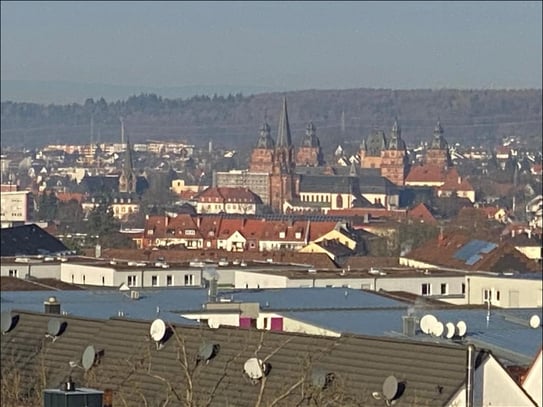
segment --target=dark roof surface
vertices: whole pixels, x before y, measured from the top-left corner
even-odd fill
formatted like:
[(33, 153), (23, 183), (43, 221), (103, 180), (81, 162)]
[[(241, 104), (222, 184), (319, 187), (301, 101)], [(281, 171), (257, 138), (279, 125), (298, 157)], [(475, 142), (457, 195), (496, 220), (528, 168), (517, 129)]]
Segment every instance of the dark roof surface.
[[(444, 406), (464, 382), (466, 348), (459, 345), (445, 345), (350, 335), (334, 338), (230, 328), (209, 329), (200, 327), (172, 326), (170, 337), (159, 351), (149, 335), (150, 321), (137, 321), (118, 318), (102, 321), (61, 316), (66, 325), (64, 331), (55, 341), (45, 336), (50, 315), (18, 312), (18, 323), (11, 331), (1, 336), (1, 361), (2, 377), (8, 385), (20, 378), (21, 394), (41, 393), (42, 388), (56, 388), (71, 375), (76, 385), (102, 390), (113, 389), (113, 405), (152, 406), (164, 405), (167, 399), (172, 406), (185, 405), (188, 397), (194, 406), (253, 406), (261, 396), (263, 405), (291, 406), (303, 401), (305, 405), (329, 404), (333, 400), (337, 406), (382, 406), (384, 401), (373, 398), (372, 393), (381, 391), (384, 380), (393, 374), (405, 389), (394, 405), (398, 407), (418, 405)], [(264, 380), (253, 382), (243, 374), (243, 364), (250, 357), (257, 357), (272, 366)], [(70, 363), (81, 366), (81, 356), (87, 345), (93, 345), (100, 356), (97, 363), (86, 372), (80, 368), (70, 368)], [(334, 381), (324, 390), (311, 387), (311, 374), (317, 367), (334, 374)], [(207, 362), (197, 363), (198, 348), (205, 342), (221, 345), (215, 356)], [(188, 377), (192, 388), (187, 387)]]
[(52, 254), (69, 252), (69, 249), (59, 240), (45, 231), (35, 224), (26, 225), (9, 228), (2, 228), (0, 231), (0, 238), (1, 242), (0, 251), (0, 256), (38, 255)]

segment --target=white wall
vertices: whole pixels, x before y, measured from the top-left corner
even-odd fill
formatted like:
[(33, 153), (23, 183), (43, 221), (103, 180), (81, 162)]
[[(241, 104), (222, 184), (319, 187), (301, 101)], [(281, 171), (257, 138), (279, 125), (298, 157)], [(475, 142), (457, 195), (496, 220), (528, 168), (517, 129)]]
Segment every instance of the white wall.
[(17, 263), (13, 262), (7, 263), (3, 262), (0, 267), (0, 276), (9, 276), (11, 270), (14, 277), (24, 279), (27, 274), (36, 278), (47, 278), (60, 279), (61, 263), (57, 262), (29, 263)]
[(543, 371), (542, 360), (542, 352), (540, 351), (532, 365), (530, 370), (527, 375), (522, 385), (524, 389), (536, 403), (537, 403), (538, 407), (543, 407), (543, 397), (542, 392), (543, 386), (542, 369)]
[(98, 286), (115, 286), (114, 272), (113, 268), (104, 266), (99, 267), (95, 265), (89, 265), (73, 263), (61, 263), (61, 281), (68, 283), (89, 285)]
[[(473, 407), (518, 407), (530, 407), (535, 405), (497, 361), (490, 354), (487, 359), (474, 371), (474, 402)], [(465, 386), (453, 398), (447, 407), (465, 407)]]
[(471, 275), (466, 277), (466, 293), (469, 304), (485, 304), (484, 293), (485, 290), (492, 292), (491, 300), (491, 304), (504, 308), (525, 308), (542, 307), (543, 280), (539, 279), (526, 279), (507, 277), (479, 276)]
[[(61, 270), (61, 280), (69, 283), (99, 286), (120, 287), (123, 283), (128, 285), (130, 276), (133, 288), (167, 287), (167, 276), (172, 276), (172, 284), (169, 286), (201, 286), (202, 282), (202, 270), (197, 268), (183, 269), (168, 268), (166, 269), (155, 267), (135, 267), (131, 269), (116, 270), (114, 264), (109, 267), (107, 265), (101, 266), (70, 263), (62, 263)], [(153, 285), (153, 275), (157, 278), (156, 285)]]
[(288, 278), (285, 276), (274, 275), (270, 274), (260, 273), (245, 271), (236, 271), (234, 283), (234, 287), (243, 289), (244, 288), (283, 288), (287, 287), (287, 282)]

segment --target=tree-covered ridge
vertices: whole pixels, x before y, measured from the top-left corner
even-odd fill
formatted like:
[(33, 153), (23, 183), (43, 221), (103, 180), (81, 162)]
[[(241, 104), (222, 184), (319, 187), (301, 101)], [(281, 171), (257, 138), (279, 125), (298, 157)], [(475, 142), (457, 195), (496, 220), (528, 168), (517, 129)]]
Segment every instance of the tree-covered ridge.
[[(400, 119), (405, 140), (413, 141), (429, 139), (436, 120), (441, 119), (449, 141), (497, 139), (504, 136), (541, 137), (542, 89), (516, 90), (410, 90), (355, 89), (351, 90), (313, 90), (287, 92), (289, 117), (297, 143), (308, 121), (315, 123), (320, 138), (331, 145), (339, 141), (364, 137), (374, 128), (379, 127), (388, 132), (395, 116)], [(254, 142), (259, 127), (265, 118), (271, 123), (273, 132), (278, 119), (281, 97), (286, 94), (270, 93), (258, 95), (197, 96), (187, 99), (167, 99), (154, 94), (141, 94), (122, 101), (108, 102), (104, 99), (87, 99), (83, 104), (55, 105), (42, 105), (30, 103), (1, 102), (2, 146), (21, 144), (36, 146), (55, 142), (88, 143), (92, 119), (95, 135), (103, 141), (117, 141), (119, 132), (119, 117), (123, 117), (133, 140), (140, 141), (150, 138), (183, 138), (194, 142), (204, 135), (207, 139), (221, 138), (223, 142)]]

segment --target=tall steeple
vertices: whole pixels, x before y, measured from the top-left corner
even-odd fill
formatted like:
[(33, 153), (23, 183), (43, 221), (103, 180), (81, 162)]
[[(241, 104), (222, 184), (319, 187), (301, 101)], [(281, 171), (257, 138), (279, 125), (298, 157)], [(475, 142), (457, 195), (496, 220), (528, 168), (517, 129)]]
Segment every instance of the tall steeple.
[(123, 163), (122, 170), (121, 174), (119, 178), (119, 192), (124, 193), (136, 193), (136, 176), (133, 169), (132, 152), (130, 142), (128, 137), (126, 137), (126, 147), (125, 158)]
[(288, 117), (286, 96), (283, 100), (282, 108), (279, 121), (277, 142), (276, 145), (277, 148), (290, 148), (292, 145), (290, 130), (289, 122)]

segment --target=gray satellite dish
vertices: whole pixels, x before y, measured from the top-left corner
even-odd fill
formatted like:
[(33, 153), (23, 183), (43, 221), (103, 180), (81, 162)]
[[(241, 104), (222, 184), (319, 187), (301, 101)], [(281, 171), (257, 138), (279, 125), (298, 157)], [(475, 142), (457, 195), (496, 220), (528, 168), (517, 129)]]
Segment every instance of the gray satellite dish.
[(93, 345), (88, 345), (85, 349), (82, 356), (82, 364), (83, 368), (87, 371), (94, 365), (96, 357), (96, 351)]
[(462, 320), (458, 322), (457, 322), (456, 326), (457, 330), (456, 332), (459, 337), (463, 337), (466, 335), (467, 329), (467, 324), (465, 323), (466, 322)]
[(321, 368), (314, 368), (311, 373), (311, 382), (313, 386), (320, 389), (324, 389), (329, 386), (332, 381), (334, 377), (333, 373), (330, 373)]
[(455, 327), (454, 323), (450, 322), (447, 322), (446, 325), (445, 324), (447, 330), (445, 335), (447, 339), (450, 339), (454, 337), (455, 331)]
[(396, 396), (398, 391), (398, 386), (399, 388), (398, 380), (394, 377), (396, 376), (391, 375), (386, 378), (383, 384), (382, 393), (386, 400), (391, 401), (392, 399), (393, 401)]
[(155, 319), (151, 325), (150, 330), (150, 335), (155, 342), (160, 342), (164, 337), (166, 333), (166, 326), (165, 322), (161, 319)]
[(7, 333), (12, 329), (14, 328), (15, 324), (14, 322), (15, 318), (10, 311), (5, 311), (1, 313), (1, 330), (3, 334)]
[(209, 342), (205, 342), (200, 345), (198, 353), (198, 360), (201, 361), (208, 361), (212, 359), (216, 354), (218, 350), (218, 345)]
[(534, 314), (530, 319), (529, 324), (530, 322), (530, 327), (535, 329), (540, 327), (541, 321), (539, 317), (539, 316)]
[(53, 318), (48, 321), (48, 325), (47, 330), (49, 335), (53, 337), (57, 337), (61, 333), (62, 327), (62, 321), (56, 318)]

